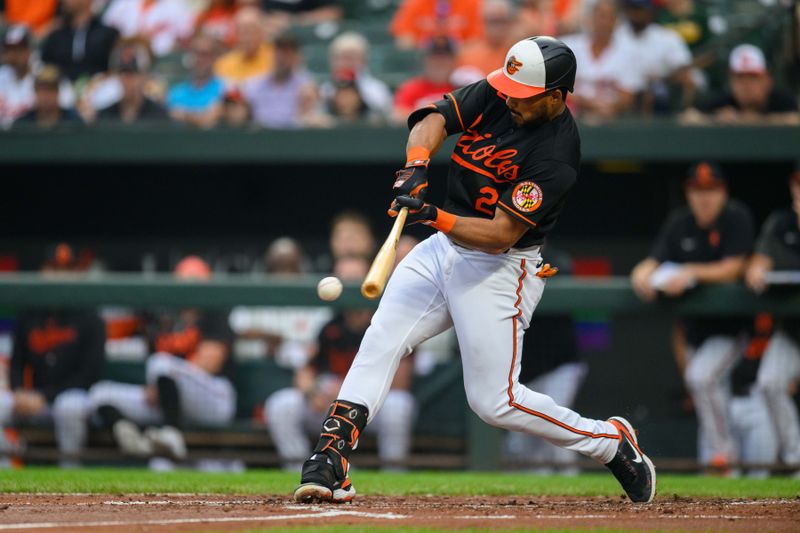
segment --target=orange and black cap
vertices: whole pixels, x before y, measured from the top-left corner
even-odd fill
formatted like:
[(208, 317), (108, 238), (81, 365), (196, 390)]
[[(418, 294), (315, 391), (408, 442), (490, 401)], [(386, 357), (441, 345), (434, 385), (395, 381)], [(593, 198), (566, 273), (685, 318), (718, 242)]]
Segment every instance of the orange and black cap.
[(705, 190), (727, 187), (727, 181), (719, 166), (714, 163), (703, 161), (692, 166), (689, 170), (685, 184), (687, 188), (698, 189), (707, 189)]

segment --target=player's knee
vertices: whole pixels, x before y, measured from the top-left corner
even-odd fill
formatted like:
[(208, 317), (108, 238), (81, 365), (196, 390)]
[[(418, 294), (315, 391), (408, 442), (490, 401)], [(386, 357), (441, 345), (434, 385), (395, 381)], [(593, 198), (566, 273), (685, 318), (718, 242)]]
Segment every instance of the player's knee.
[(706, 389), (715, 385), (717, 381), (718, 377), (707, 369), (698, 365), (690, 365), (686, 368), (685, 377), (685, 381), (688, 388), (694, 391)]
[(487, 395), (478, 395), (468, 396), (468, 402), (472, 410), (481, 420), (490, 425), (499, 427), (503, 426), (506, 413), (510, 411), (510, 408), (505, 401), (499, 401)]
[(146, 375), (148, 383), (153, 383), (159, 376), (171, 376), (174, 372), (178, 358), (170, 354), (160, 352), (152, 355), (147, 359), (146, 366)]
[(88, 400), (87, 394), (81, 392), (79, 393), (65, 392), (56, 397), (53, 404), (53, 415), (56, 420), (79, 420), (86, 416)]
[(104, 405), (114, 404), (116, 386), (113, 382), (101, 381), (90, 388), (88, 393), (89, 403), (94, 408)]
[(275, 422), (289, 423), (301, 419), (304, 406), (304, 396), (300, 390), (293, 388), (285, 388), (275, 392), (266, 399), (264, 406), (265, 421), (269, 424)]

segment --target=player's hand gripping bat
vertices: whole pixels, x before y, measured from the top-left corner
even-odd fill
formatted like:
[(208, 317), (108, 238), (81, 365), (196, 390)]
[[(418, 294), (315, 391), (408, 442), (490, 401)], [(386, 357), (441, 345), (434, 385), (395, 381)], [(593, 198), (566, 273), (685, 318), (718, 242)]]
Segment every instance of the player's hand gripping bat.
[(361, 287), (361, 292), (363, 296), (371, 300), (379, 297), (383, 291), (393, 268), (395, 260), (397, 244), (406, 220), (408, 213), (408, 208), (402, 207), (395, 219), (394, 223), (390, 232), (375, 258), (367, 275)]

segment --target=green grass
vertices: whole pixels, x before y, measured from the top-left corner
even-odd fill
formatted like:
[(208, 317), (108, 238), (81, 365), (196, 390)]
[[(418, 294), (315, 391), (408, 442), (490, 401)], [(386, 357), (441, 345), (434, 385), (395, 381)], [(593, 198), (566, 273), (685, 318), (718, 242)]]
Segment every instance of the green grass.
[[(476, 529), (472, 528), (462, 529), (415, 527), (363, 526), (347, 525), (346, 533), (380, 533), (384, 532), (403, 533), (486, 533), (487, 529)], [(299, 526), (291, 527), (246, 530), (240, 533), (339, 533), (343, 530), (341, 526)], [(577, 529), (549, 528), (545, 529), (535, 529), (535, 533), (637, 533), (642, 530), (631, 530), (600, 528)], [(531, 528), (504, 528), (502, 533), (531, 533)], [(647, 533), (667, 533), (666, 531), (656, 530), (648, 530)], [(680, 531), (670, 530), (669, 533), (681, 533)]]
[[(42, 467), (29, 467), (19, 470), (0, 470), (0, 493), (24, 493), (45, 492), (68, 493), (207, 493), (289, 495), (297, 483), (298, 475), (274, 470), (255, 470), (240, 474), (182, 471), (159, 473), (141, 469), (121, 469), (99, 468), (70, 470)], [(541, 476), (511, 473), (437, 472), (390, 473), (359, 471), (353, 473), (352, 478), (360, 494), (392, 495), (523, 495), (602, 496), (618, 496), (622, 491), (611, 475), (598, 473), (584, 474), (577, 477)], [(734, 479), (680, 475), (660, 475), (659, 480), (660, 498), (685, 497), (757, 498), (793, 498), (800, 495), (800, 482), (785, 478), (776, 478), (764, 480)]]

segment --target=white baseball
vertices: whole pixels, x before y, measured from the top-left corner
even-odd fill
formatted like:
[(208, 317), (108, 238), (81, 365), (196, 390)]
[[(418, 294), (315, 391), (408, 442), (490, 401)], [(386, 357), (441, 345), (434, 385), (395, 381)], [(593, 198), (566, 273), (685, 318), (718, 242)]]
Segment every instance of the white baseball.
[(336, 277), (331, 276), (322, 279), (318, 284), (317, 289), (318, 295), (322, 300), (329, 301), (335, 300), (341, 295), (343, 288), (342, 282)]

